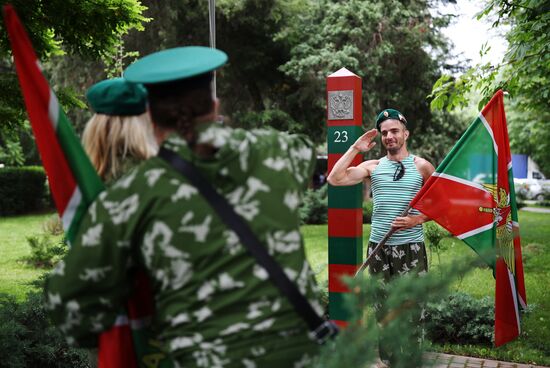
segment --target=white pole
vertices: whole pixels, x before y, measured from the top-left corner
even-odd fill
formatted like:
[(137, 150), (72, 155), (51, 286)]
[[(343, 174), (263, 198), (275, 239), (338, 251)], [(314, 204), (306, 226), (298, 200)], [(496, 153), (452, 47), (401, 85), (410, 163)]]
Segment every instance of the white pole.
[[(215, 0), (209, 0), (208, 4), (209, 10), (209, 27), (210, 45), (211, 49), (216, 47), (216, 35), (215, 12)], [(213, 97), (217, 99), (216, 82), (216, 73), (214, 72), (213, 80), (212, 85)]]

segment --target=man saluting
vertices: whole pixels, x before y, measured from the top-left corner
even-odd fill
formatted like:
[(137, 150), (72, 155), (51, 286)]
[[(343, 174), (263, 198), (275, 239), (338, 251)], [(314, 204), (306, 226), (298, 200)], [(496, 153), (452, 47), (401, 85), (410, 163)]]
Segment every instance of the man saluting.
[[(410, 134), (407, 128), (407, 119), (396, 109), (385, 109), (376, 118), (376, 129), (371, 129), (360, 137), (335, 164), (328, 178), (330, 184), (336, 186), (354, 185), (360, 183), (366, 178), (370, 179), (373, 196), (372, 224), (368, 247), (369, 255), (391, 228), (397, 230), (388, 240), (385, 247), (375, 255), (369, 270), (370, 274), (381, 275), (386, 282), (396, 275), (401, 275), (412, 271), (419, 274), (427, 272), (427, 261), (422, 226), (429, 218), (415, 210), (411, 210), (408, 216), (402, 217), (400, 215), (435, 170), (432, 164), (426, 160), (409, 153), (407, 147), (407, 140)], [(366, 161), (356, 166), (349, 167), (353, 159), (359, 152), (369, 152), (375, 145), (374, 139), (379, 132), (381, 136), (381, 141), (386, 150), (386, 155), (379, 159)], [(389, 360), (390, 356), (384, 349), (381, 341), (380, 354), (382, 359)], [(383, 317), (383, 311), (378, 310), (378, 315)]]

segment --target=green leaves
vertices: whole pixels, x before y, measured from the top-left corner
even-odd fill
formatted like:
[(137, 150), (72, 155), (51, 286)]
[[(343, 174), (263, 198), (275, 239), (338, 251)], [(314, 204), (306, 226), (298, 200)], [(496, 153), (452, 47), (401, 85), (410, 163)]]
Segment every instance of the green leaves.
[[(418, 276), (410, 273), (396, 277), (386, 283), (365, 273), (356, 278), (345, 280), (351, 291), (345, 295), (345, 304), (352, 317), (347, 327), (341, 331), (336, 339), (323, 346), (321, 354), (314, 360), (313, 368), (367, 367), (376, 358), (379, 340), (383, 341), (387, 350), (392, 352), (392, 367), (397, 368), (421, 367), (423, 347), (418, 338), (421, 331), (418, 317), (423, 315), (423, 308), (428, 303), (438, 303), (447, 296), (449, 287), (456, 277), (465, 273), (472, 268), (472, 263), (463, 259), (458, 259), (442, 274), (431, 272)], [(374, 304), (378, 309), (378, 321), (373, 310)], [(436, 328), (447, 328), (447, 325), (437, 325)]]
[[(141, 14), (145, 9), (138, 0), (104, 0), (86, 1), (74, 0), (38, 2), (27, 0), (10, 1), (16, 10), (21, 20), (27, 29), (39, 58), (56, 54), (65, 51), (90, 56), (99, 56), (116, 45), (120, 35), (127, 33), (131, 28), (142, 29), (142, 22), (148, 20)], [(7, 56), (9, 48), (3, 22), (0, 26), (1, 31), (0, 56)], [(9, 1), (1, 0), (2, 5)]]
[(48, 367), (71, 368), (82, 368), (89, 367), (89, 356), (85, 350), (69, 348), (61, 332), (54, 327), (46, 316), (44, 298), (42, 293), (35, 292), (27, 295), (27, 299), (21, 303), (17, 303), (13, 297), (0, 293), (0, 356), (2, 356), (2, 367), (22, 368), (27, 367)]
[[(304, 122), (313, 133), (325, 119), (325, 98), (324, 93), (326, 77), (344, 66), (362, 78), (363, 90), (363, 120), (366, 126), (372, 126), (374, 117), (382, 108), (393, 107), (403, 111), (410, 123), (411, 136), (410, 145), (416, 154), (423, 156), (427, 150), (431, 150), (430, 145), (424, 145), (421, 136), (429, 135), (428, 141), (436, 141), (445, 120), (454, 119), (451, 115), (442, 117), (431, 112), (426, 98), (446, 63), (447, 45), (439, 30), (448, 24), (449, 19), (431, 16), (426, 2), (416, 0), (404, 2), (391, 0), (361, 1), (335, 1), (323, 0), (310, 4), (310, 11), (304, 14), (296, 25), (285, 32), (293, 42), (290, 51), (291, 58), (278, 68), (300, 88), (298, 93), (289, 96), (286, 102), (286, 108), (297, 121)], [(438, 148), (430, 159), (440, 160)], [(372, 152), (378, 157), (383, 152)], [(454, 132), (446, 135), (454, 137)], [(313, 138), (320, 135), (312, 133)]]
[[(528, 125), (530, 130), (544, 132), (548, 131), (549, 119), (541, 119), (540, 116), (547, 116), (550, 103), (550, 3), (546, 0), (490, 0), (478, 15), (478, 19), (494, 15), (498, 18), (493, 24), (493, 28), (505, 23), (511, 27), (506, 34), (509, 46), (502, 63), (498, 65), (480, 64), (453, 78), (449, 76), (441, 77), (434, 85), (430, 96), (432, 109), (444, 109), (448, 111), (465, 106), (468, 102), (467, 95), (469, 91), (477, 91), (482, 97), (477, 108), (482, 108), (497, 89), (508, 91), (512, 99), (513, 108), (528, 114), (534, 119)], [(513, 131), (510, 137), (514, 152), (529, 152), (546, 173), (550, 175), (550, 157), (540, 142), (534, 144), (529, 140), (516, 136)], [(485, 53), (486, 48), (480, 51)], [(513, 124), (510, 118), (508, 123)]]
[(7, 139), (4, 143), (4, 147), (0, 146), (0, 163), (3, 163), (8, 166), (19, 166), (23, 165), (24, 161), (24, 157), (21, 146), (18, 140)]
[(475, 344), (490, 346), (493, 339), (494, 317), (494, 300), (488, 297), (477, 299), (467, 294), (458, 292), (450, 295), (444, 299), (427, 305), (427, 330), (429, 339), (433, 342), (440, 343)]
[[(139, 30), (143, 29), (142, 23), (148, 20), (141, 14), (146, 8), (137, 0), (55, 0), (49, 1), (15, 0), (9, 2), (13, 5), (28, 33), (37, 55), (48, 71), (48, 60), (65, 55), (79, 55), (90, 64), (90, 59), (106, 58), (113, 61), (114, 69), (118, 71), (122, 69), (115, 63), (121, 58), (112, 57), (118, 53), (122, 35), (133, 29)], [(0, 63), (2, 71), (0, 75), (0, 120), (2, 124), (0, 131), (0, 152), (15, 152), (6, 144), (8, 131), (19, 132), (26, 117), (26, 113), (11, 58), (11, 50), (3, 22), (0, 22)], [(55, 88), (61, 102), (72, 107), (85, 108), (86, 106), (74, 92), (66, 88)], [(80, 65), (79, 72), (82, 78), (84, 68)], [(0, 0), (0, 4), (6, 4), (8, 0)]]

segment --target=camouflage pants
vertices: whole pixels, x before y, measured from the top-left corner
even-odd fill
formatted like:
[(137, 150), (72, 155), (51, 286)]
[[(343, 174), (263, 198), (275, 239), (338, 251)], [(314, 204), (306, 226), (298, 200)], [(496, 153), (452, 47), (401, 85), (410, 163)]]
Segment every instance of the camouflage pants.
[[(402, 275), (412, 271), (417, 274), (422, 274), (428, 271), (428, 266), (426, 250), (423, 242), (418, 242), (414, 243), (409, 243), (401, 245), (389, 246), (384, 246), (375, 256), (369, 267), (369, 273), (372, 275), (381, 275), (385, 282), (396, 276)], [(368, 254), (371, 254), (377, 243), (369, 242), (368, 249)]]
[[(387, 298), (387, 293), (386, 284), (394, 278), (411, 272), (418, 275), (426, 273), (428, 269), (428, 264), (425, 246), (423, 242), (419, 242), (393, 246), (385, 246), (375, 255), (373, 260), (369, 267), (369, 274), (379, 276), (382, 284), (377, 296), (377, 300), (374, 305), (377, 320), (380, 326), (386, 315), (388, 315), (389, 309), (385, 302)], [(401, 345), (396, 347), (392, 336), (385, 336), (382, 325), (381, 327), (379, 342), (379, 353), (382, 360), (389, 362), (391, 366), (408, 366), (403, 364), (404, 358), (406, 362), (407, 349)], [(413, 339), (404, 345), (412, 346), (417, 341), (422, 344), (424, 333), (423, 325), (424, 315), (424, 309), (422, 305), (415, 304), (417, 312), (413, 314), (411, 324), (415, 329), (412, 333), (411, 339)], [(369, 242), (368, 252), (369, 256), (378, 243)], [(394, 353), (396, 349), (400, 350), (401, 359), (398, 359)], [(408, 364), (412, 367), (412, 361), (415, 359), (411, 359)]]

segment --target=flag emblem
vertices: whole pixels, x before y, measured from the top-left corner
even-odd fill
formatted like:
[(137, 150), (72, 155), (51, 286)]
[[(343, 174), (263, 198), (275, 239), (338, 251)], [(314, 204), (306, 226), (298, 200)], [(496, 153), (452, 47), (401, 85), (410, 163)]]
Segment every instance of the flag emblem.
[(520, 317), (519, 308), (527, 308), (517, 212), (512, 171), (512, 164), (504, 106), (503, 91), (498, 91), (480, 113), (426, 183), (411, 203), (411, 207), (420, 211), (438, 223), (477, 252), (492, 269), (496, 279), (495, 298), (495, 345), (499, 346), (516, 338), (520, 333)]

